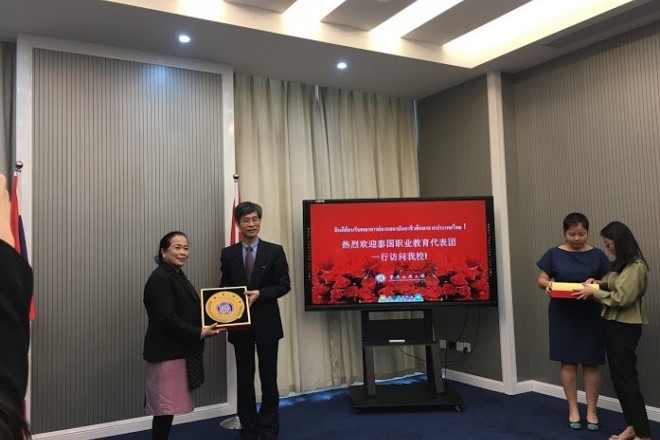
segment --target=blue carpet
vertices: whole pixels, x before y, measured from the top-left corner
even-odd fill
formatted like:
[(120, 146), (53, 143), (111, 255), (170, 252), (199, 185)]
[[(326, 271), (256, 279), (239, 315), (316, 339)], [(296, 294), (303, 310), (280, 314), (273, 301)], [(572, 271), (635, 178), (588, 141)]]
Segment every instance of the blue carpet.
[[(451, 408), (397, 411), (364, 411), (357, 414), (353, 412), (347, 389), (332, 390), (283, 398), (280, 405), (280, 440), (426, 440), (449, 439), (475, 440), (581, 439), (595, 440), (606, 438), (622, 429), (624, 422), (620, 413), (599, 409), (601, 431), (593, 432), (584, 429), (577, 431), (568, 428), (566, 404), (564, 400), (534, 393), (527, 393), (511, 396), (458, 383), (452, 382), (450, 387), (464, 399), (462, 411), (458, 412)], [(219, 428), (220, 418), (173, 426), (170, 440), (208, 440), (239, 439), (238, 431)], [(150, 440), (149, 431), (110, 437), (114, 440)], [(652, 422), (652, 432), (660, 433), (660, 424)], [(419, 377), (407, 381), (425, 380)], [(581, 410), (584, 417), (585, 409), (581, 404)]]

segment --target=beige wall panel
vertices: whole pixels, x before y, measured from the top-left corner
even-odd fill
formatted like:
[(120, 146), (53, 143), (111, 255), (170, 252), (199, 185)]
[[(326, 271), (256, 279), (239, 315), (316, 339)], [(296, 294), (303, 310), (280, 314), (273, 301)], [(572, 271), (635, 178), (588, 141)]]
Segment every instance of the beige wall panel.
[[(219, 285), (219, 252), (224, 241), (222, 201), (222, 83), (220, 75), (146, 64), (37, 49), (34, 56), (34, 244), (35, 292), (40, 317), (33, 325), (32, 364), (32, 426), (36, 433), (53, 431), (143, 416), (144, 384), (142, 345), (147, 320), (142, 301), (143, 286), (155, 265), (153, 261), (160, 237), (172, 229), (188, 233), (192, 256), (184, 270), (198, 288)], [(197, 393), (197, 405), (226, 402), (225, 345), (219, 339), (206, 344), (207, 382)]]

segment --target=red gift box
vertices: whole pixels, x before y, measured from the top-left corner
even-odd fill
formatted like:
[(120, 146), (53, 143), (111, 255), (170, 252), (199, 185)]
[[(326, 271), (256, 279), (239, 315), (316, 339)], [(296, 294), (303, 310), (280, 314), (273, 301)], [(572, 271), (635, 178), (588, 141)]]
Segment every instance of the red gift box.
[[(560, 282), (553, 282), (551, 286), (551, 298), (562, 298), (575, 299), (573, 293), (581, 290), (585, 287), (582, 283)], [(599, 284), (587, 284), (595, 289), (599, 288)]]

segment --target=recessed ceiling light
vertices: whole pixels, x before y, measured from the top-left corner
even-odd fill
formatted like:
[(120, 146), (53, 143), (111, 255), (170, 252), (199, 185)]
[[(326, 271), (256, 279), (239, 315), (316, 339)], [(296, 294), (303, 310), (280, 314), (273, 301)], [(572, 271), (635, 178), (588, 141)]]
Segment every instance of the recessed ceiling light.
[(178, 37), (179, 42), (183, 44), (187, 44), (191, 41), (191, 37), (185, 34), (180, 34)]
[(348, 66), (347, 63), (342, 61), (343, 62), (340, 62), (336, 65), (337, 69), (341, 70), (345, 70)]

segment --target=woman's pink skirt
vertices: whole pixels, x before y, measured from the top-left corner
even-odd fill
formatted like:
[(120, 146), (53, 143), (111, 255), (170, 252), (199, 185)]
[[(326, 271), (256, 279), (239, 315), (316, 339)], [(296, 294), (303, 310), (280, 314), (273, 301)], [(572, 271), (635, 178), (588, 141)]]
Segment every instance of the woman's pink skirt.
[(194, 408), (194, 395), (193, 391), (188, 390), (188, 383), (186, 371), (186, 363), (185, 359), (177, 359), (154, 363), (146, 362), (145, 367), (146, 403), (145, 409), (148, 415), (167, 415), (182, 414), (192, 412)]

